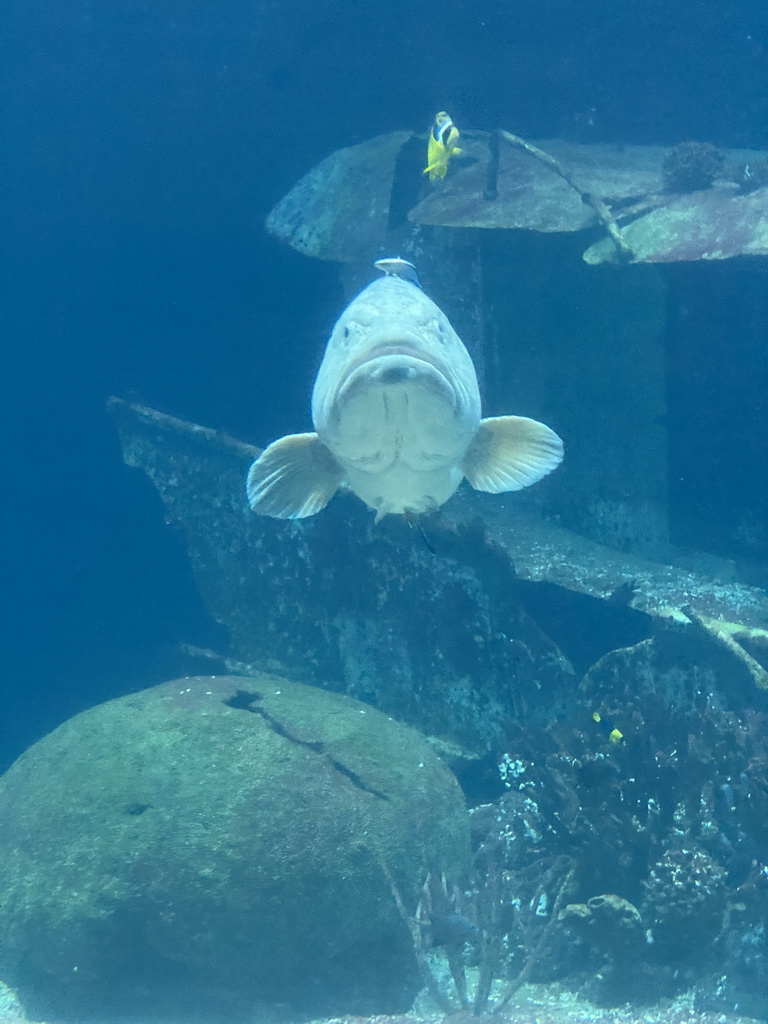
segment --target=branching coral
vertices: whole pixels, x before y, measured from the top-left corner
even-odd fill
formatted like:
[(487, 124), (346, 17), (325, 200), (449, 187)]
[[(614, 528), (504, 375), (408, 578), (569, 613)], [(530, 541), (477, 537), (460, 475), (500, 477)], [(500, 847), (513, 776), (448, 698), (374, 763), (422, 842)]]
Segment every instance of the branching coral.
[(724, 166), (724, 157), (713, 144), (690, 141), (681, 143), (668, 152), (662, 164), (662, 174), (665, 188), (670, 191), (685, 193), (710, 187), (716, 178), (722, 174)]

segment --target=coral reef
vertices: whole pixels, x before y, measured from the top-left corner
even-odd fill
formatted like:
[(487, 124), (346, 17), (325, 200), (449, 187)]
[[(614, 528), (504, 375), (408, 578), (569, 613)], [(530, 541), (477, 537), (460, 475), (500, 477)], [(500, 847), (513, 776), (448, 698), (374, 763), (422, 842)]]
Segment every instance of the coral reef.
[(709, 188), (723, 172), (725, 161), (723, 156), (717, 148), (709, 143), (687, 141), (676, 146), (667, 153), (662, 164), (662, 175), (664, 186), (668, 191), (684, 193)]
[(648, 924), (654, 947), (654, 957), (668, 963), (688, 961), (705, 955), (707, 949), (722, 929), (726, 907), (726, 884), (727, 872), (724, 866), (710, 856), (700, 844), (690, 841), (691, 831), (689, 827), (675, 830), (662, 855), (651, 868), (644, 883), (643, 917)]
[(497, 973), (511, 986), (519, 976), (536, 981), (558, 980), (597, 1003), (652, 1002), (693, 988), (701, 1009), (765, 1014), (768, 1004), (762, 979), (768, 964), (768, 944), (763, 923), (768, 912), (768, 728), (768, 704), (764, 690), (737, 683), (735, 673), (720, 676), (719, 645), (696, 653), (697, 636), (670, 629), (633, 646), (612, 651), (587, 668), (579, 685), (581, 716), (554, 718), (548, 725), (511, 727), (498, 763), (503, 794), (471, 812), (477, 861), (474, 885), (459, 907), (485, 932), (496, 932)]

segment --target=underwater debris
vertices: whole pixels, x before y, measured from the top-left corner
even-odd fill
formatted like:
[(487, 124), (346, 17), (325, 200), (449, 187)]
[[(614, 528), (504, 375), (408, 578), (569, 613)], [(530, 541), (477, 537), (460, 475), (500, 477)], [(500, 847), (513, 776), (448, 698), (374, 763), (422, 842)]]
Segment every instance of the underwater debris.
[[(450, 989), (451, 1007), (497, 1004), (502, 986), (559, 979), (572, 992), (589, 992), (605, 1004), (672, 995), (693, 986), (707, 1007), (768, 1006), (763, 994), (768, 948), (761, 930), (768, 913), (768, 692), (758, 684), (757, 667), (768, 670), (765, 592), (610, 551), (557, 526), (510, 511), (483, 508), (469, 490), (429, 523), (431, 555), (400, 519), (384, 520), (374, 530), (352, 498), (308, 523), (281, 523), (250, 515), (240, 488), (254, 448), (141, 407), (114, 401), (127, 461), (151, 474), (171, 515), (185, 525), (197, 580), (214, 613), (231, 631), (234, 659), (251, 668), (282, 662), (328, 688), (346, 689), (440, 740), (475, 806), (470, 819), (475, 853), (472, 876), (442, 904), (431, 890), (414, 940), (422, 943), (426, 961), (445, 964), (450, 949), (456, 976), (466, 975), (466, 996)], [(552, 917), (555, 911), (609, 894), (633, 905), (655, 941), (642, 943), (634, 965), (588, 945)], [(465, 945), (446, 939), (439, 922), (458, 914), (478, 928)], [(728, 982), (711, 986), (721, 955), (727, 958)], [(708, 938), (696, 949), (681, 941), (686, 930)], [(625, 582), (631, 606), (610, 596)], [(150, 801), (131, 797), (128, 808)], [(617, 728), (624, 742), (610, 741)]]
[[(755, 693), (755, 681), (740, 658), (693, 624), (679, 609), (689, 605), (696, 615), (740, 624), (732, 639), (768, 665), (767, 631), (768, 601), (763, 591), (738, 584), (716, 584), (697, 573), (632, 558), (507, 505), (496, 513), (471, 492), (459, 493), (428, 526), (432, 555), (404, 522), (390, 516), (374, 528), (363, 506), (344, 496), (324, 516), (289, 524), (249, 514), (241, 482), (258, 449), (218, 433), (117, 399), (109, 405), (119, 424), (126, 463), (142, 468), (155, 483), (169, 515), (184, 526), (194, 576), (213, 616), (227, 628), (232, 650), (223, 651), (229, 666), (278, 671), (364, 699), (429, 735), (438, 735), (477, 755), (496, 750), (512, 719), (541, 725), (556, 712), (572, 719), (580, 713), (573, 678), (615, 648), (628, 649), (660, 628), (686, 645), (680, 655), (688, 664), (709, 663), (715, 690), (725, 686)], [(582, 710), (584, 724), (594, 733), (591, 713), (596, 710), (615, 719), (623, 733), (627, 724), (598, 693)], [(606, 600), (627, 579), (635, 584), (631, 607)], [(620, 665), (631, 655), (616, 654)], [(306, 613), (297, 622), (296, 606)]]
[(363, 143), (335, 151), (303, 177), (270, 212), (266, 221), (267, 230), (306, 255), (345, 262), (371, 261), (380, 255), (380, 246), (387, 231), (391, 193), (396, 164), (402, 147), (414, 136), (409, 130), (375, 137)]
[(768, 690), (768, 669), (757, 660), (737, 639), (743, 632), (736, 624), (726, 622), (721, 619), (707, 619), (697, 613), (689, 606), (684, 606), (681, 610), (702, 632), (724, 648), (745, 668), (751, 677), (756, 687), (763, 690)]
[(528, 141), (503, 130), (488, 132), (466, 130), (462, 132), (463, 155), (446, 178), (426, 195), (418, 191), (423, 162), (399, 158), (420, 139), (411, 132), (392, 133), (333, 153), (303, 177), (268, 216), (267, 229), (305, 254), (346, 263), (370, 259), (391, 245), (391, 204), (398, 203), (398, 222), (406, 216), (412, 224), (462, 228), (531, 230), (537, 232), (576, 232), (602, 224), (608, 236), (590, 245), (582, 257), (590, 265), (611, 262), (650, 263), (729, 258), (744, 254), (768, 254), (768, 219), (762, 202), (754, 206), (744, 202), (763, 187), (763, 171), (743, 171), (735, 186), (725, 164), (760, 169), (768, 154), (755, 150), (718, 150), (706, 143), (685, 143), (674, 150), (650, 146), (583, 145), (558, 139)]
[(549, 153), (516, 135), (500, 129), (498, 133), (500, 138), (528, 153), (554, 171), (572, 188), (578, 193), (582, 201), (592, 207), (597, 218), (603, 225), (614, 244), (619, 258), (623, 260), (630, 260), (634, 254), (622, 235), (616, 220), (606, 203), (596, 194), (580, 187), (575, 181), (571, 173)]
[(671, 192), (686, 193), (709, 188), (722, 173), (725, 165), (725, 157), (713, 144), (689, 141), (679, 144), (668, 152), (662, 163), (662, 177), (665, 188)]

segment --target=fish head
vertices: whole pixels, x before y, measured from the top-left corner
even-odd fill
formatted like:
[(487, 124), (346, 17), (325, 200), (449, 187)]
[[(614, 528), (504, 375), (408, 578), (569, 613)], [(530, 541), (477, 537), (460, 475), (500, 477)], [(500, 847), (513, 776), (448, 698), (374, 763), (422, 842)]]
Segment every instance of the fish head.
[(321, 437), (360, 393), (409, 383), (440, 396), (460, 419), (467, 418), (479, 423), (480, 400), (475, 369), (468, 352), (441, 309), (416, 285), (397, 276), (386, 276), (373, 282), (348, 305), (334, 326), (313, 388), (312, 413), (315, 428)]
[[(462, 475), (458, 465), (480, 423), (480, 396), (472, 359), (444, 313), (417, 285), (392, 275), (374, 281), (347, 306), (334, 327), (313, 389), (312, 412), (316, 433), (347, 471), (349, 486), (372, 506), (389, 511), (421, 510), (442, 503), (456, 489)], [(385, 492), (384, 496), (367, 491), (368, 484)]]

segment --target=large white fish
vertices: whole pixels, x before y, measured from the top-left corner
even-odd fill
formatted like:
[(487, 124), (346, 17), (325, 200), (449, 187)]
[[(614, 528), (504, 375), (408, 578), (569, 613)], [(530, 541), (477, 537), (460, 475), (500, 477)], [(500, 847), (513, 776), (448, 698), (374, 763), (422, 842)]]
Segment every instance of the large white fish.
[(312, 417), (316, 433), (292, 434), (271, 443), (251, 466), (247, 481), (247, 497), (254, 512), (284, 519), (304, 518), (322, 510), (339, 487), (351, 490), (377, 512), (377, 519), (388, 513), (418, 513), (438, 508), (455, 492), (464, 477), (475, 489), (495, 493), (518, 490), (536, 482), (562, 462), (563, 442), (548, 426), (526, 417), (506, 416), (481, 419), (481, 404), (475, 369), (466, 349), (441, 309), (422, 292), (413, 266), (402, 260), (383, 260), (376, 264), (386, 275), (372, 283), (348, 305), (333, 328), (312, 392)]

